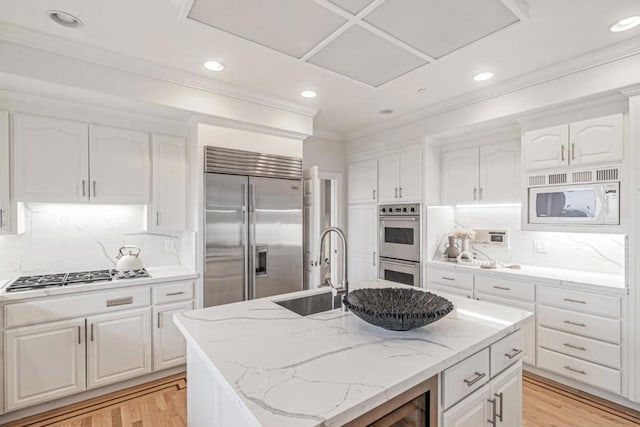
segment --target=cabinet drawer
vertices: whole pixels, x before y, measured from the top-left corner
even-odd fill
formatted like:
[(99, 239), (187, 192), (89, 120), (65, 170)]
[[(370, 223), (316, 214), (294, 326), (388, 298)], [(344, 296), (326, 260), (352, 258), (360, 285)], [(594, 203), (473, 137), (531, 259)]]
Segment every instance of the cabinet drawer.
[(490, 352), (488, 347), (481, 351), (445, 370), (442, 375), (444, 388), (443, 397), (443, 403), (445, 409), (459, 401), (469, 394), (476, 390), (489, 381), (490, 375)]
[(620, 316), (620, 300), (618, 297), (594, 294), (583, 292), (554, 288), (540, 286), (538, 289), (538, 303), (578, 311), (585, 313), (598, 315), (618, 319)]
[(474, 280), (475, 281), (476, 291), (508, 298), (514, 298), (532, 302), (535, 301), (535, 286), (531, 284), (514, 282), (505, 280), (480, 276), (476, 276)]
[(593, 386), (602, 389), (618, 394), (620, 393), (621, 381), (620, 371), (598, 365), (569, 356), (552, 351), (539, 348), (538, 353), (538, 367), (573, 379)]
[(606, 343), (592, 339), (550, 329), (543, 327), (538, 327), (538, 345), (541, 347), (603, 365), (616, 369), (620, 369), (620, 346)]
[(150, 293), (148, 287), (135, 287), (137, 288), (121, 289), (112, 291), (68, 296), (24, 302), (6, 305), (4, 310), (5, 322), (5, 327), (12, 327), (35, 323), (41, 323), (75, 317), (83, 317), (88, 315), (111, 312), (120, 310), (146, 306), (150, 306)]
[(447, 270), (430, 268), (428, 271), (428, 275), (429, 281), (442, 285), (451, 286), (472, 291), (473, 291), (473, 275), (464, 273), (455, 272)]
[(497, 375), (505, 369), (521, 359), (524, 354), (524, 338), (522, 330), (518, 330), (497, 342), (491, 345), (490, 349), (491, 361), (491, 376), (492, 378)]
[(609, 319), (560, 309), (543, 306), (538, 306), (537, 313), (537, 317), (538, 325), (579, 335), (597, 339), (609, 342), (616, 344), (620, 344), (620, 322), (617, 320)]
[(153, 304), (158, 304), (170, 302), (188, 300), (193, 299), (194, 295), (193, 286), (193, 282), (180, 282), (152, 287), (152, 298)]
[(433, 283), (428, 283), (427, 289), (432, 291), (436, 293), (448, 293), (454, 295), (466, 297), (471, 299), (473, 292), (469, 290), (462, 289), (451, 286), (445, 286)]

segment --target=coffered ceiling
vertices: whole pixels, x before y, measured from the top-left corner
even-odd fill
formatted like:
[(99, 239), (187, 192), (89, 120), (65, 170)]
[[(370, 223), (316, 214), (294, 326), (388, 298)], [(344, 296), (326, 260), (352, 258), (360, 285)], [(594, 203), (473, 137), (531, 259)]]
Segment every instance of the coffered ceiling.
[[(609, 32), (610, 25), (627, 16), (640, 15), (640, 2), (636, 0), (155, 0), (113, 0), (105, 1), (67, 0), (0, 0), (0, 38), (20, 42), (17, 33), (32, 32), (50, 40), (42, 49), (48, 49), (60, 41), (61, 53), (117, 66), (109, 62), (117, 56), (131, 60), (119, 62), (134, 68), (135, 61), (193, 73), (214, 83), (239, 89), (235, 93), (257, 94), (262, 99), (281, 100), (317, 109), (316, 128), (343, 138), (359, 134), (364, 129), (413, 117), (424, 111), (451, 109), (460, 102), (490, 97), (609, 60), (616, 55), (640, 54), (640, 27), (621, 33)], [(50, 9), (66, 10), (85, 22), (82, 29), (71, 29), (56, 24), (46, 16)], [(203, 68), (203, 62), (211, 59), (223, 62), (227, 68), (216, 73)], [(472, 77), (483, 70), (495, 73), (493, 80), (477, 83)], [(313, 99), (300, 98), (302, 90), (313, 90), (319, 95)], [(392, 115), (379, 115), (382, 109), (393, 109)]]

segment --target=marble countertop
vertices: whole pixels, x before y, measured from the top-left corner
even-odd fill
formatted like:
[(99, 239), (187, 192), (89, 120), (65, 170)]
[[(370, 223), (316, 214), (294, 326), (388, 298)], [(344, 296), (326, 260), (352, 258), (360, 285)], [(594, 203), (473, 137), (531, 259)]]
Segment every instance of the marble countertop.
[[(455, 307), (454, 311), (438, 322), (407, 332), (388, 331), (366, 323), (351, 313), (335, 310), (304, 317), (298, 315), (274, 303), (278, 300), (327, 291), (323, 288), (197, 310), (176, 315), (174, 321), (187, 340), (190, 350), (200, 357), (225, 391), (241, 405), (256, 425), (285, 427), (290, 426), (338, 426), (365, 413), (404, 391), (422, 382), (517, 329), (534, 317), (531, 313), (465, 298), (450, 297)], [(401, 286), (390, 282), (378, 281), (364, 281), (351, 284), (351, 288)]]
[(84, 292), (153, 284), (171, 281), (190, 280), (197, 278), (198, 274), (192, 271), (187, 270), (180, 266), (169, 266), (165, 267), (152, 267), (147, 269), (151, 277), (135, 279), (126, 279), (74, 285), (15, 292), (6, 292), (5, 288), (13, 281), (0, 281), (0, 301), (9, 301), (22, 300), (47, 296), (51, 296)]
[(476, 266), (450, 262), (436, 260), (427, 262), (427, 266), (467, 272), (479, 275), (524, 281), (531, 280), (536, 283), (564, 287), (572, 287), (602, 292), (604, 290), (618, 294), (627, 294), (628, 290), (624, 276), (566, 269), (521, 265), (521, 269), (512, 269), (504, 267), (495, 269), (487, 269)]

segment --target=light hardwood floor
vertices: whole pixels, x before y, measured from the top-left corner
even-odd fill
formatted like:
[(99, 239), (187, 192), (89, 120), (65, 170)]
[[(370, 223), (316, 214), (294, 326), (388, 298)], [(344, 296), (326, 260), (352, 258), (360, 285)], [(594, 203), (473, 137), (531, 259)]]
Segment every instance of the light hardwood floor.
[[(46, 426), (67, 427), (186, 427), (186, 380), (183, 373), (161, 380), (74, 405), (69, 406), (10, 424), (6, 427), (42, 427)], [(640, 414), (626, 408), (618, 406), (570, 388), (565, 387), (526, 372), (523, 383), (524, 413), (524, 427), (581, 427), (640, 426)]]

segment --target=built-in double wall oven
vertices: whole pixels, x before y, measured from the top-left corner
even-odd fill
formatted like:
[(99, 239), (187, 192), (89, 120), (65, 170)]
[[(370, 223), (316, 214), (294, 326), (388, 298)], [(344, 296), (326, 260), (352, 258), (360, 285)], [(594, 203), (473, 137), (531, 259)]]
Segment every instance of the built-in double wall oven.
[(402, 205), (384, 205), (379, 207), (379, 249), (380, 253), (379, 272), (379, 278), (412, 286), (421, 286), (420, 249), (421, 235), (420, 204), (404, 204)]

